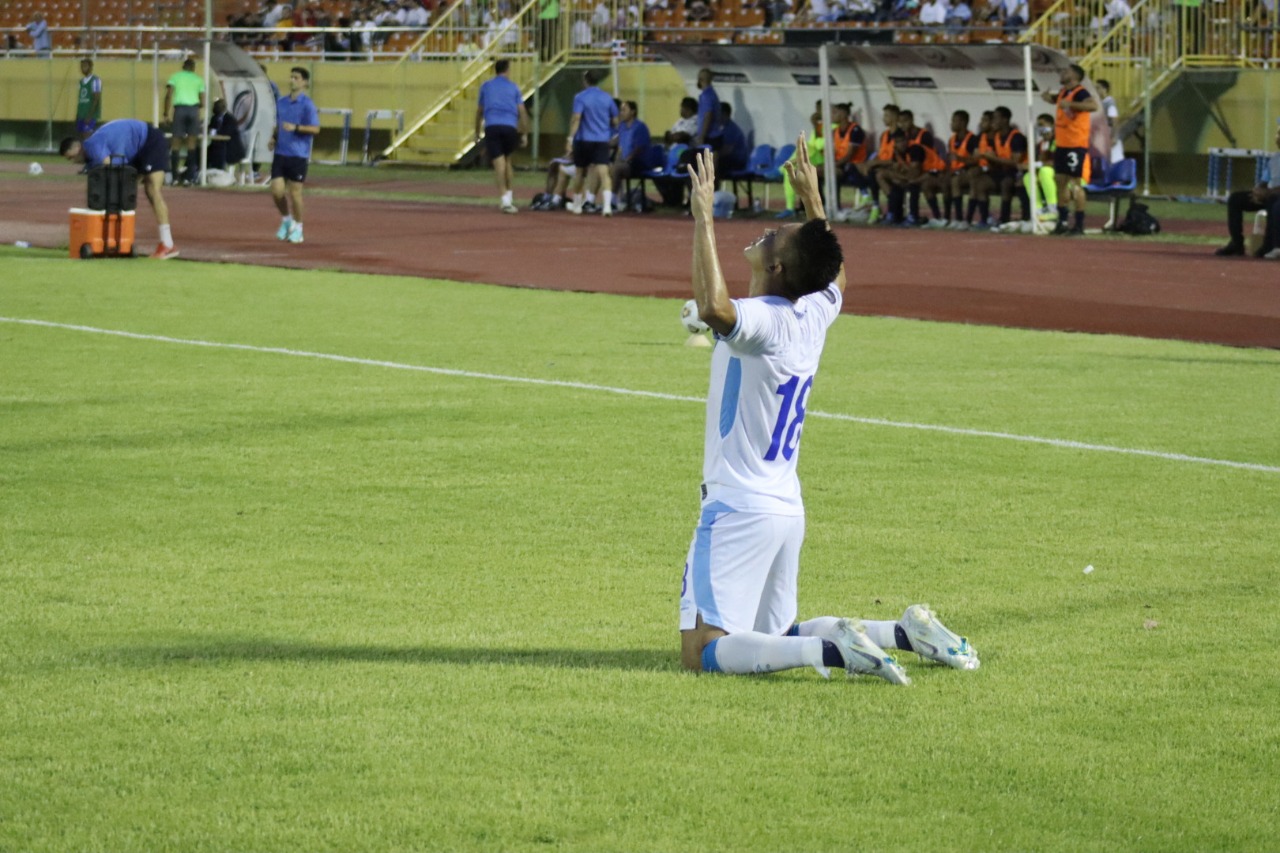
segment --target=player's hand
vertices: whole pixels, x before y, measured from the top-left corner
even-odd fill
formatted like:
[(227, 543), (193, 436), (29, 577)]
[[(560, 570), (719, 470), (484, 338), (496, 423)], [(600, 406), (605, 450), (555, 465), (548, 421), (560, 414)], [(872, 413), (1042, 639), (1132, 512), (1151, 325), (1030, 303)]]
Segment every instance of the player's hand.
[(691, 183), (690, 200), (691, 212), (696, 222), (710, 221), (713, 217), (715, 182), (714, 162), (712, 152), (705, 149), (697, 152), (688, 170)]

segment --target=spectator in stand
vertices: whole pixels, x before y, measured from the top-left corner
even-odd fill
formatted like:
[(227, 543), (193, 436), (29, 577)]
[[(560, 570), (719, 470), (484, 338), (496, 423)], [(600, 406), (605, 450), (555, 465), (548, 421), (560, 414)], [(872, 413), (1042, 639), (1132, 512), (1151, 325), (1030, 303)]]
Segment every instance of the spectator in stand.
[(583, 90), (575, 96), (566, 153), (572, 155), (577, 171), (574, 182), (574, 202), (565, 208), (571, 213), (581, 215), (584, 211), (583, 188), (588, 171), (599, 176), (602, 190), (601, 214), (606, 217), (612, 216), (613, 195), (610, 171), (610, 142), (619, 112), (614, 100), (599, 88), (598, 83), (605, 77), (604, 73), (593, 69), (583, 73)]
[(146, 196), (152, 208), (158, 224), (160, 242), (151, 258), (162, 260), (179, 256), (172, 237), (167, 206), (162, 193), (166, 171), (168, 147), (163, 131), (142, 121), (133, 119), (120, 119), (105, 123), (85, 141), (72, 136), (63, 139), (60, 145), (60, 155), (73, 162), (96, 166), (125, 164), (135, 169), (143, 185)]
[(1001, 198), (1000, 223), (1002, 228), (1012, 222), (1012, 200), (1016, 194), (1019, 198), (1023, 223), (1030, 223), (1029, 201), (1023, 185), (1028, 158), (1028, 143), (1024, 134), (1012, 122), (1012, 113), (1007, 107), (999, 106), (994, 111), (993, 146), (995, 151), (987, 158), (990, 165), (989, 175)]
[(1026, 27), (1029, 22), (1029, 10), (1027, 0), (1002, 0), (1002, 16), (1006, 33), (1011, 34), (1016, 34)]
[(1267, 210), (1267, 229), (1264, 243), (1255, 256), (1273, 260), (1280, 259), (1280, 127), (1277, 127), (1275, 139), (1276, 151), (1271, 154), (1269, 161), (1269, 181), (1265, 184), (1260, 184), (1249, 190), (1242, 190), (1231, 193), (1227, 199), (1229, 242), (1214, 252), (1218, 256), (1240, 256), (1246, 253), (1243, 230), (1243, 213)]
[(697, 119), (698, 101), (691, 97), (686, 97), (681, 100), (679, 109), (680, 117), (666, 133), (664, 139), (665, 145), (680, 144), (692, 144), (698, 128)]
[(527, 146), (529, 118), (520, 87), (509, 78), (510, 60), (498, 59), (494, 66), (494, 77), (483, 84), (479, 93), (475, 132), (477, 141), (483, 140), (486, 151), (491, 161), (500, 195), (500, 210), (504, 213), (513, 214), (518, 212), (513, 200), (513, 171), (511, 156), (517, 149)]
[(848, 0), (845, 20), (865, 24), (873, 23), (877, 18), (878, 5), (876, 0)]
[(686, 21), (692, 23), (712, 20), (714, 16), (714, 12), (705, 0), (691, 0), (686, 7)]
[(919, 23), (925, 27), (941, 26), (945, 23), (949, 10), (948, 0), (926, 0), (919, 10)]
[(750, 152), (746, 135), (738, 124), (732, 120), (732, 105), (726, 102), (720, 102), (720, 123), (722, 130), (722, 141), (715, 160), (716, 174), (727, 176), (733, 172), (745, 168), (751, 152)]
[(425, 28), (429, 26), (430, 20), (430, 14), (426, 8), (419, 2), (412, 2), (407, 9), (405, 24), (409, 27), (418, 28)]
[(283, 20), (292, 18), (292, 5), (282, 2), (276, 2), (262, 18), (261, 25), (264, 28), (273, 29), (279, 26)]
[(954, 34), (962, 31), (970, 25), (973, 17), (971, 8), (967, 0), (955, 0), (947, 14), (946, 23), (949, 32)]
[[(1071, 64), (1060, 72), (1061, 89), (1057, 93), (1047, 92), (1042, 94), (1046, 101), (1056, 105), (1055, 126), (1055, 171), (1059, 201), (1058, 209), (1059, 219), (1055, 234), (1079, 235), (1084, 233), (1084, 215), (1086, 196), (1082, 185), (1087, 179), (1087, 168), (1091, 113), (1098, 111), (1099, 103), (1083, 84), (1085, 72), (1079, 65)], [(1074, 205), (1074, 224), (1067, 226), (1067, 201)]]
[(948, 179), (944, 188), (945, 212), (949, 228), (957, 228), (964, 223), (964, 198), (969, 189), (970, 168), (977, 163), (974, 155), (978, 146), (978, 136), (969, 130), (970, 114), (964, 110), (958, 110), (953, 113), (950, 124), (951, 132), (948, 142)]
[(980, 0), (980, 5), (973, 10), (972, 25), (986, 27), (1003, 26), (1003, 9), (1002, 0)]
[(893, 0), (888, 15), (888, 20), (902, 23), (912, 21), (916, 19), (919, 8), (919, 0)]
[(101, 120), (102, 108), (102, 83), (100, 78), (93, 73), (94, 64), (91, 59), (82, 59), (80, 63), (81, 78), (78, 91), (76, 121), (76, 130), (82, 139), (87, 139), (96, 129)]
[(32, 49), (38, 57), (47, 57), (51, 55), (52, 47), (52, 41), (45, 15), (42, 11), (37, 10), (33, 14), (32, 19), (24, 28), (32, 40)]

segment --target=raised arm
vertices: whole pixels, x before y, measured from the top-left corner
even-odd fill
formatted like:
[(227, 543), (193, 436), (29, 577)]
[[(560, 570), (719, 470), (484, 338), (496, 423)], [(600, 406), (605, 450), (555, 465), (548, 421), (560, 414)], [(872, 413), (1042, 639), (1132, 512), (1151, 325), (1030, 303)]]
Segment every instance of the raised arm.
[(691, 183), (690, 202), (695, 225), (692, 267), (692, 287), (700, 318), (719, 334), (727, 336), (737, 324), (736, 309), (729, 297), (720, 267), (715, 242), (713, 212), (715, 185), (714, 162), (711, 152), (703, 150), (698, 152), (689, 171)]
[[(816, 169), (810, 160), (805, 135), (801, 132), (796, 145), (796, 157), (783, 166), (798, 198), (803, 202), (807, 218), (826, 220), (826, 215), (820, 192)], [(835, 282), (839, 290), (843, 293), (846, 283), (845, 269), (842, 263)]]

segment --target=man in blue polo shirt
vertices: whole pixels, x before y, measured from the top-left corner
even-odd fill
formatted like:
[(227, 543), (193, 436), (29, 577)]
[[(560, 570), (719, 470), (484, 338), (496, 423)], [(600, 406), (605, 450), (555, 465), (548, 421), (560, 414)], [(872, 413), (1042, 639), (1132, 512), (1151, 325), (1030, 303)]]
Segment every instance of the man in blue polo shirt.
[(513, 202), (512, 186), (513, 174), (511, 155), (517, 148), (527, 145), (528, 117), (520, 87), (509, 78), (509, 59), (498, 59), (494, 67), (495, 76), (480, 87), (475, 130), (477, 142), (481, 139), (482, 130), (485, 147), (491, 160), (501, 198), (500, 208), (503, 213), (515, 214), (517, 209)]
[(136, 170), (143, 184), (145, 193), (158, 222), (160, 244), (150, 257), (161, 260), (177, 257), (179, 253), (172, 239), (168, 211), (162, 193), (168, 162), (169, 144), (162, 130), (137, 119), (117, 119), (104, 124), (83, 141), (76, 137), (66, 137), (60, 144), (60, 155), (73, 162), (85, 164), (91, 168), (110, 165), (128, 165)]
[(732, 118), (732, 105), (726, 102), (720, 102), (720, 116), (722, 133), (721, 137), (722, 141), (719, 149), (716, 153), (716, 164), (717, 174), (730, 174), (745, 168), (750, 155), (746, 136), (740, 127)]
[(590, 69), (584, 75), (584, 88), (574, 98), (573, 111), (566, 150), (572, 156), (577, 172), (574, 179), (574, 201), (565, 208), (574, 215), (582, 215), (584, 198), (582, 192), (588, 169), (599, 178), (602, 191), (602, 215), (611, 217), (613, 193), (609, 166), (611, 161), (610, 142), (619, 112), (613, 99), (597, 86), (605, 73)]
[(309, 84), (309, 73), (305, 68), (293, 67), (290, 76), (290, 93), (277, 101), (277, 127), (271, 141), (274, 150), (270, 184), (273, 200), (282, 218), (276, 234), (277, 239), (300, 245), (303, 241), (303, 190), (313, 139), (320, 131), (318, 110), (305, 91)]
[(708, 68), (703, 68), (698, 72), (697, 86), (700, 91), (698, 98), (698, 110), (696, 119), (697, 131), (694, 136), (693, 145), (710, 147), (714, 150), (718, 150), (722, 141), (723, 127), (720, 121), (720, 100), (712, 84), (714, 73)]
[(626, 178), (640, 176), (645, 155), (651, 144), (651, 134), (646, 124), (638, 118), (638, 104), (634, 101), (624, 101), (620, 109), (620, 120), (618, 124), (618, 143), (616, 157), (611, 170), (612, 184), (619, 187)]

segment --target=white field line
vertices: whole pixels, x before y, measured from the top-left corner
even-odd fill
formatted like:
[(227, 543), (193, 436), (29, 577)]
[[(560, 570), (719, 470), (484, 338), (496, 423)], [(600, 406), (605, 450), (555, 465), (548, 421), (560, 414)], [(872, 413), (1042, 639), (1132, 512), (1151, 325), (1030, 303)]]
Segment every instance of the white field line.
[[(568, 381), (522, 377), (410, 364), (294, 349), (178, 338), (31, 319), (0, 316), (0, 322), (65, 330), (171, 344), (281, 355), (466, 378), (564, 388), (682, 402), (705, 403), (705, 398)], [(1280, 474), (1280, 466), (1211, 458), (1136, 448), (1129, 448), (1042, 437), (941, 425), (897, 421), (810, 410), (807, 416), (878, 426), (1029, 443), (1068, 449), (1139, 456), (1192, 464), (1209, 465)]]

